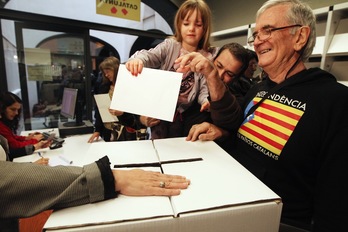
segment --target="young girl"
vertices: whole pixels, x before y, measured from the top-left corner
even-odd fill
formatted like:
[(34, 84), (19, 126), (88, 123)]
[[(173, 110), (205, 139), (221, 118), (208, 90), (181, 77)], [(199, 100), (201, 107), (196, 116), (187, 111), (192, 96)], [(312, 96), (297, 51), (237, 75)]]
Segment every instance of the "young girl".
[[(158, 45), (154, 49), (137, 51), (127, 62), (126, 67), (131, 73), (136, 76), (142, 71), (143, 67), (154, 68), (158, 68), (165, 70), (176, 71), (177, 67), (173, 64), (177, 58), (191, 52), (198, 52), (211, 60), (215, 52), (214, 48), (210, 47), (211, 19), (211, 12), (207, 4), (202, 0), (186, 0), (180, 7), (176, 14), (174, 26), (175, 28), (175, 34)], [(183, 74), (181, 86), (177, 104), (177, 109), (172, 123), (157, 120), (153, 122), (154, 120), (140, 115), (140, 121), (147, 126), (152, 126), (151, 131), (151, 138), (156, 139), (161, 138), (185, 136), (184, 131), (188, 130), (184, 128), (190, 128), (193, 123), (199, 123), (195, 118), (201, 118), (200, 120), (206, 119), (199, 114), (199, 109), (203, 114), (208, 113), (202, 111), (209, 110), (208, 91), (205, 78), (201, 75), (196, 73), (189, 72)], [(189, 115), (182, 114), (192, 106), (197, 108), (197, 101), (199, 104), (198, 110), (191, 110)], [(152, 120), (150, 124), (145, 123)]]

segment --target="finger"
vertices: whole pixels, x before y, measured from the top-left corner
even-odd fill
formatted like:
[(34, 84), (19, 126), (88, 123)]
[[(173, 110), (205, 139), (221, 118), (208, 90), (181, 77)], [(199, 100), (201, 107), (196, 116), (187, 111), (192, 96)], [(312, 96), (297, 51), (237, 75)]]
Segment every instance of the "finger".
[(151, 193), (148, 195), (161, 196), (175, 196), (180, 195), (181, 191), (178, 189), (174, 189), (158, 188), (153, 188), (152, 190), (151, 188)]
[(134, 75), (135, 71), (134, 70), (135, 65), (134, 61), (130, 61), (129, 63), (128, 61), (128, 69), (131, 74)]
[(138, 74), (142, 74), (141, 73), (143, 69), (143, 65), (142, 62), (139, 62), (137, 68), (138, 68), (137, 71)]
[(181, 62), (183, 58), (183, 56), (182, 56), (178, 58), (177, 58), (174, 63), (177, 64), (181, 63)]
[(182, 56), (180, 60), (180, 68), (184, 68), (184, 67), (189, 65), (192, 61), (194, 57), (193, 54), (189, 54)]
[(188, 137), (187, 140), (190, 141), (195, 141), (199, 139), (198, 136), (200, 135), (201, 131), (200, 131), (198, 126), (197, 125), (193, 125), (195, 126), (192, 126), (187, 137)]
[(213, 136), (209, 135), (210, 134), (202, 133), (204, 134), (200, 134), (198, 137), (199, 140), (202, 141), (212, 141)]
[[(151, 189), (156, 192), (158, 191), (156, 190), (162, 189), (164, 190), (169, 189), (174, 190), (187, 189), (190, 183), (189, 181), (181, 182), (176, 182), (172, 180), (170, 182), (170, 180), (168, 181), (156, 181), (154, 184), (154, 186), (151, 186)], [(163, 195), (163, 191), (162, 193), (158, 193), (161, 195)], [(157, 195), (156, 193), (154, 194)], [(151, 194), (153, 194), (152, 192)]]

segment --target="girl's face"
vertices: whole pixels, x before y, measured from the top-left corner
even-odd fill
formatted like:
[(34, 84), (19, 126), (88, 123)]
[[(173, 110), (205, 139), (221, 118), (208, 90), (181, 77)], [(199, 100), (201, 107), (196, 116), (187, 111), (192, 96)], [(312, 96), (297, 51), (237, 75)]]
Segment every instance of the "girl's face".
[(13, 120), (19, 113), (20, 108), (21, 110), (21, 104), (17, 102), (14, 103), (6, 108), (5, 111), (5, 118), (9, 119), (7, 120)]
[(203, 36), (203, 25), (201, 17), (201, 14), (195, 10), (192, 12), (193, 11), (188, 12), (188, 13), (183, 21), (182, 20), (181, 28), (182, 44), (183, 48), (190, 52), (197, 50), (197, 49), (199, 42)]
[(109, 81), (112, 82), (114, 81), (114, 70), (112, 69), (104, 69), (103, 71), (103, 75), (107, 78), (108, 78)]

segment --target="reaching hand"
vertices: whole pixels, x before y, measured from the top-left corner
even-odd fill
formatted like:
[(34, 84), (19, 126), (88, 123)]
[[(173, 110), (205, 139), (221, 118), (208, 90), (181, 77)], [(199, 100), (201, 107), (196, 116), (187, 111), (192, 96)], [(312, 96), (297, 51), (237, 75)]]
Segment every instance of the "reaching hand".
[(100, 134), (99, 132), (94, 132), (91, 136), (88, 141), (88, 143), (93, 143), (91, 142), (98, 141), (99, 140)]
[(210, 105), (209, 101), (207, 101), (203, 103), (201, 107), (200, 112), (207, 111), (211, 110), (210, 109)]
[(143, 62), (141, 62), (143, 61), (137, 58), (132, 58), (134, 59), (129, 60), (125, 65), (128, 70), (129, 71), (133, 74), (131, 75), (137, 76), (139, 73), (140, 75), (144, 66)]
[(189, 71), (190, 71), (203, 74), (203, 75), (207, 75), (215, 69), (213, 62), (212, 62), (201, 54), (196, 52), (193, 52), (182, 56), (175, 60), (175, 64), (178, 65), (179, 63), (179, 68), (175, 71), (185, 73)]
[(115, 116), (119, 116), (123, 115), (124, 112), (112, 109), (108, 108), (110, 109), (108, 109), (110, 113), (111, 114)]
[(116, 181), (115, 186), (116, 191), (118, 191), (122, 194), (132, 196), (170, 196), (179, 195), (182, 189), (187, 189), (190, 183), (189, 180), (182, 176), (164, 174), (157, 172), (150, 171), (146, 171), (139, 169), (135, 169), (131, 170), (112, 170)]
[(142, 124), (147, 127), (152, 127), (160, 123), (160, 120), (158, 119), (153, 118), (145, 116), (140, 116), (139, 119)]

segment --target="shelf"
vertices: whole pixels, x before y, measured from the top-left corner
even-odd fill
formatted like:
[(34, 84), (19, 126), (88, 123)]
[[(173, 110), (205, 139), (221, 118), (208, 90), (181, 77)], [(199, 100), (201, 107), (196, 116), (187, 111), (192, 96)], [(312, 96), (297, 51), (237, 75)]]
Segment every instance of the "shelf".
[(223, 30), (211, 33), (211, 37), (223, 37), (228, 36), (237, 35), (245, 33), (247, 33), (247, 31), (249, 27), (249, 25), (243, 25), (245, 26), (241, 26), (233, 28)]
[(348, 33), (343, 33), (345, 34), (338, 34), (334, 35), (327, 53), (328, 56), (333, 56), (348, 55)]
[(316, 38), (316, 44), (314, 48), (312, 53), (312, 57), (318, 57), (322, 56), (324, 47), (325, 37), (326, 36), (321, 36)]

